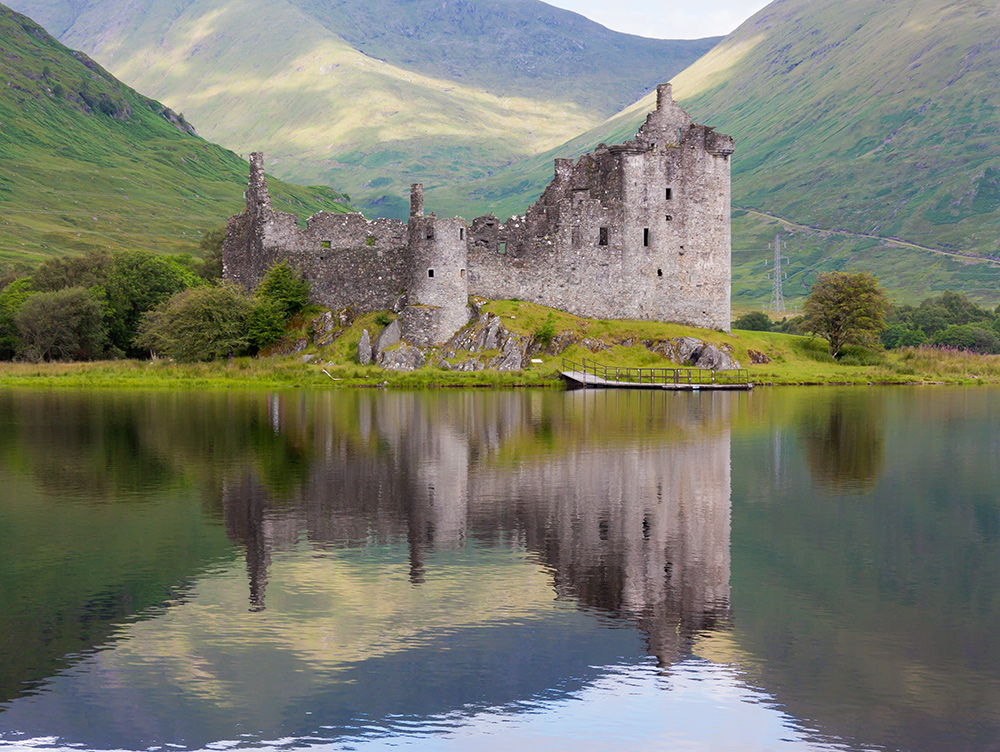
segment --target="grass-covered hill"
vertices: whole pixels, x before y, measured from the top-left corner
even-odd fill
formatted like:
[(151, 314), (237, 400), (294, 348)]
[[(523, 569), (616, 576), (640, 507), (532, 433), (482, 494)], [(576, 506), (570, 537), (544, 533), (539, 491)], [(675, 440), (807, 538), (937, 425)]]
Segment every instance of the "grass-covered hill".
[(325, 183), (348, 189), (356, 204), (383, 215), (405, 215), (408, 184), (442, 185), (481, 177), (561, 143), (599, 123), (697, 59), (719, 39), (664, 41), (617, 33), (570, 12), (533, 0), (378, 0), (160, 0), (138, 3), (128, 0), (13, 0), (13, 7), (32, 16), (64, 42), (89, 54), (123, 81), (185, 113), (206, 137), (244, 153), (264, 149), (275, 175), (302, 183)]
[[(778, 230), (795, 231), (787, 246), (792, 263), (787, 294), (805, 293), (817, 270), (864, 267), (878, 272), (898, 297), (915, 300), (947, 287), (964, 291), (977, 300), (998, 302), (1000, 274), (995, 264), (971, 263), (968, 257), (1000, 256), (1000, 141), (996, 137), (1000, 107), (996, 73), (1000, 66), (1000, 9), (991, 2), (934, 0), (775, 0), (674, 80), (675, 95), (695, 118), (735, 137), (737, 149), (733, 158), (734, 248), (764, 248)], [(654, 102), (649, 96), (590, 132), (488, 179), (441, 190), (439, 198), (427, 196), (450, 210), (473, 202), (501, 213), (522, 212), (551, 177), (552, 157), (578, 154), (603, 141), (613, 143), (630, 137)], [(758, 303), (770, 294), (761, 253), (737, 256), (736, 302)], [(785, 224), (754, 212), (786, 219)]]
[[(196, 252), (202, 232), (222, 226), (228, 216), (242, 210), (249, 167), (239, 156), (199, 137), (181, 115), (123, 85), (86, 56), (63, 46), (31, 20), (0, 4), (0, 273), (25, 269), (45, 257), (102, 248), (134, 248), (165, 252)], [(287, 185), (272, 182), (283, 209), (306, 215), (323, 208), (333, 211), (346, 210), (342, 196), (330, 189)]]

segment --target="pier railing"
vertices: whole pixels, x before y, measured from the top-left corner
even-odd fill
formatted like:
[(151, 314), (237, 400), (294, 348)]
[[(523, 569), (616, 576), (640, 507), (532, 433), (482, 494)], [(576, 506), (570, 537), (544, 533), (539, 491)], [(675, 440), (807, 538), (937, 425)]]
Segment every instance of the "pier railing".
[(646, 384), (653, 385), (669, 385), (750, 384), (750, 377), (748, 369), (737, 369), (717, 371), (693, 368), (641, 368), (609, 366), (584, 358), (581, 363), (563, 358), (562, 363), (562, 371), (582, 373), (586, 376), (592, 376), (610, 383)]

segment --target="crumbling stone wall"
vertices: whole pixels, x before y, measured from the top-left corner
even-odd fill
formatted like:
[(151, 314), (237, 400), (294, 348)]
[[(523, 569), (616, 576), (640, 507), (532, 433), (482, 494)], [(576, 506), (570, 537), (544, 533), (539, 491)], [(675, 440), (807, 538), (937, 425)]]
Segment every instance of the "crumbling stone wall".
[(584, 316), (672, 321), (710, 328), (729, 329), (731, 269), (730, 228), (730, 157), (734, 141), (694, 122), (672, 99), (669, 84), (658, 87), (658, 106), (632, 141), (615, 146), (602, 145), (576, 162), (556, 159), (554, 180), (526, 214), (501, 225), (475, 220), (470, 233), (469, 264), (470, 290), (489, 298), (517, 298), (545, 304)]
[(409, 222), (320, 212), (299, 229), (296, 216), (272, 211), (260, 154), (252, 154), (246, 211), (228, 222), (224, 253), (224, 276), (252, 290), (275, 261), (286, 260), (308, 277), (317, 303), (333, 308), (351, 305), (361, 312), (390, 308), (405, 290), (409, 306), (401, 318), (406, 340), (421, 345), (441, 344), (468, 322), (467, 297), (470, 293), (494, 299), (519, 298), (589, 317), (660, 320), (728, 330), (731, 316), (730, 163), (734, 139), (697, 124), (673, 101), (669, 83), (658, 87), (657, 105), (631, 142), (612, 146), (603, 145), (576, 160), (556, 159), (554, 179), (526, 214), (501, 223), (492, 215), (476, 218), (468, 227), (464, 219), (425, 216), (422, 186), (412, 186)]

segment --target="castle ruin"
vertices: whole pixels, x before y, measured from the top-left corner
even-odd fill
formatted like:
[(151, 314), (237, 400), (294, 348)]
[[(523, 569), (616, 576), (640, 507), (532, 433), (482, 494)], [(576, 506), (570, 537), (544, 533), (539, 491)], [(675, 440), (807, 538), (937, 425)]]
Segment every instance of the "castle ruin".
[(612, 146), (603, 144), (576, 160), (556, 159), (554, 179), (526, 213), (502, 223), (492, 214), (472, 220), (424, 215), (422, 185), (412, 185), (409, 220), (369, 219), (360, 214), (316, 213), (300, 229), (297, 216), (272, 210), (260, 152), (251, 155), (246, 210), (228, 221), (224, 249), (224, 277), (253, 290), (273, 264), (285, 261), (306, 276), (316, 303), (334, 309), (351, 306), (358, 312), (398, 309), (404, 340), (419, 346), (440, 345), (469, 322), (469, 294), (492, 299), (519, 299), (594, 318), (668, 321), (715, 329), (729, 330), (731, 275), (730, 202), (730, 156), (734, 150), (734, 140), (694, 121), (673, 99), (669, 83), (657, 87), (657, 104), (631, 142)]

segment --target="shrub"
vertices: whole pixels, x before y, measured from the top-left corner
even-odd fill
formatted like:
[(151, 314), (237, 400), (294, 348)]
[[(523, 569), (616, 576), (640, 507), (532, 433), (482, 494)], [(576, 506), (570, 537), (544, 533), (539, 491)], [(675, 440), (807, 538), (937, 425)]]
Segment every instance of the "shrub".
[(755, 311), (743, 315), (737, 318), (732, 324), (732, 328), (751, 331), (771, 331), (772, 322), (769, 317), (762, 312)]
[(252, 352), (258, 352), (268, 347), (281, 339), (285, 333), (285, 321), (280, 308), (275, 301), (264, 298), (257, 298), (249, 312), (248, 323), (248, 329), (249, 347)]
[(230, 284), (214, 287), (196, 287), (179, 292), (143, 317), (136, 345), (156, 353), (182, 361), (205, 361), (243, 353), (250, 344), (249, 321), (253, 304), (249, 297)]
[(553, 313), (549, 313), (544, 322), (534, 331), (534, 339), (545, 346), (550, 345), (555, 336), (556, 331)]
[(936, 333), (932, 339), (933, 344), (950, 348), (968, 350), (974, 352), (995, 354), (1000, 353), (1000, 336), (991, 330), (971, 324), (950, 327)]
[(277, 305), (285, 320), (302, 310), (309, 303), (309, 284), (286, 263), (282, 263), (272, 266), (263, 279), (257, 289), (258, 298), (273, 300)]
[(34, 362), (55, 360), (90, 359), (101, 357), (107, 343), (103, 305), (89, 291), (81, 287), (74, 287), (52, 292), (31, 293), (23, 302), (15, 317), (20, 339), (19, 356)]

